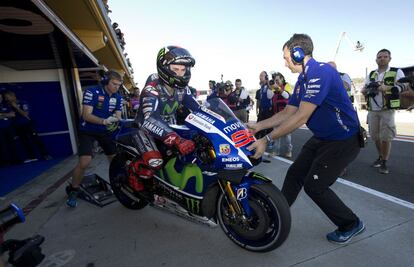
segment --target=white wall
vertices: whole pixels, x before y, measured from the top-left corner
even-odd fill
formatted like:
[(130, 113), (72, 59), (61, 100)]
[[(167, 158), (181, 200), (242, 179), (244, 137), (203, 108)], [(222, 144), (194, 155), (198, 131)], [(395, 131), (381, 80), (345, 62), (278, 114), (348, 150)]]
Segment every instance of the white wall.
[(0, 83), (4, 83), (27, 82), (40, 82), (55, 81), (59, 81), (59, 75), (57, 69), (37, 70), (29, 70), (21, 71), (12, 69), (7, 67), (3, 65), (0, 65)]

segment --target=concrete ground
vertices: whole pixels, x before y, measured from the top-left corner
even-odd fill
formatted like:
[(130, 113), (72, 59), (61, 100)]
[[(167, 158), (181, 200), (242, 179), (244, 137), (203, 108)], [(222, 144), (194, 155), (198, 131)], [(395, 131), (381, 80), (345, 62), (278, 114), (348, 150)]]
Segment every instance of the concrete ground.
[[(414, 266), (414, 204), (403, 206), (342, 183), (334, 183), (333, 188), (338, 194), (366, 224), (366, 230), (346, 245), (337, 245), (327, 242), (325, 235), (336, 228), (302, 191), (292, 209), (292, 227), (289, 237), (281, 247), (269, 253), (254, 253), (246, 251), (232, 243), (223, 233), (220, 227), (212, 228), (196, 224), (175, 216), (150, 207), (138, 211), (128, 210), (116, 202), (103, 208), (81, 201), (76, 209), (66, 208), (63, 179), (76, 163), (77, 157), (71, 157), (19, 189), (9, 194), (1, 201), (1, 205), (13, 201), (23, 208), (30, 203), (33, 209), (27, 217), (27, 222), (16, 226), (6, 234), (6, 238), (25, 238), (38, 233), (47, 238), (42, 247), (47, 258), (40, 266), (57, 267), (61, 266), (72, 267), (94, 266), (98, 267), (137, 266), (255, 266), (377, 266)], [(272, 179), (280, 189), (290, 162), (285, 160), (271, 159), (271, 163), (263, 163), (255, 168)], [(92, 171), (107, 179), (108, 166), (105, 157), (99, 155), (95, 159)], [(45, 192), (45, 199), (41, 202), (32, 201)], [(58, 187), (53, 192), (52, 187)]]

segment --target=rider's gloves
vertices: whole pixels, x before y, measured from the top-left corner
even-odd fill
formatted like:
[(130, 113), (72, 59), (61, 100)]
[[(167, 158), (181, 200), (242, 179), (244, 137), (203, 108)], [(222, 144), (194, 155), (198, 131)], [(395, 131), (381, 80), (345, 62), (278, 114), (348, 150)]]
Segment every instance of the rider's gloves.
[(173, 132), (169, 134), (168, 134), (166, 138), (164, 140), (164, 144), (168, 145), (166, 146), (171, 146), (175, 145), (179, 151), (181, 155), (186, 155), (192, 152), (195, 148), (195, 144), (192, 140), (188, 140), (180, 137), (174, 132)]
[(103, 125), (108, 125), (119, 121), (119, 119), (117, 117), (111, 116), (103, 120)]

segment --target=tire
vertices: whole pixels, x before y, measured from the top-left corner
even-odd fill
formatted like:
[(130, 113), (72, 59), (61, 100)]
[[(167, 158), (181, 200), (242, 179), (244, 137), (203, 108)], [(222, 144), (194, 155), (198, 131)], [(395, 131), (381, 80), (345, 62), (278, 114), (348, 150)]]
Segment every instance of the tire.
[(217, 205), (217, 218), (220, 225), (227, 236), (235, 243), (241, 247), (250, 251), (257, 252), (267, 252), (275, 249), (284, 243), (289, 234), (291, 225), (291, 216), (289, 207), (284, 197), (278, 188), (273, 183), (265, 183), (267, 184), (252, 185), (248, 194), (248, 201), (252, 214), (248, 220), (248, 229), (233, 221), (226, 215), (228, 209), (228, 205), (223, 193), (220, 195)]
[(109, 170), (109, 174), (110, 184), (113, 191), (116, 197), (121, 204), (125, 207), (129, 209), (138, 210), (143, 208), (148, 205), (148, 202), (140, 197), (137, 193), (131, 193), (125, 187), (128, 181), (128, 175), (126, 167), (127, 161), (127, 157), (121, 154), (117, 154), (111, 162)]

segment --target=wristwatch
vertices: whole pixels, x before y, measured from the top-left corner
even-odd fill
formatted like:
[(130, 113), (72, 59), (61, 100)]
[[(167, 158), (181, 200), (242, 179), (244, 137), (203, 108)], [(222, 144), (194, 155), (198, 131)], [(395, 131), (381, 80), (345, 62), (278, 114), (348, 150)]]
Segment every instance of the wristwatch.
[(268, 135), (265, 135), (265, 137), (267, 141), (267, 143), (270, 143), (272, 141), (272, 137), (271, 139), (270, 134), (266, 134)]

